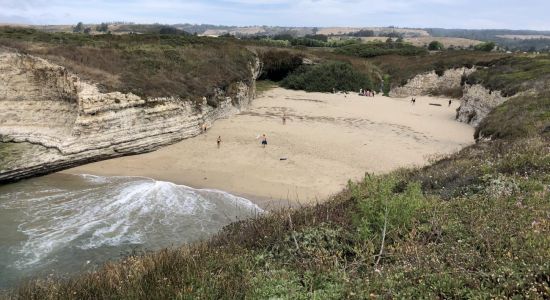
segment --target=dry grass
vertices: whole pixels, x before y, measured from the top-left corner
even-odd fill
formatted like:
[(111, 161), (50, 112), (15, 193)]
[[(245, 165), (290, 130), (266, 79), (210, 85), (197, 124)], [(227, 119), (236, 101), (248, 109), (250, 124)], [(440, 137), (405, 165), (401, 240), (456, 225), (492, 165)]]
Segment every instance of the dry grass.
[(251, 68), (255, 56), (244, 47), (231, 40), (204, 38), (180, 35), (159, 35), (151, 34), (118, 36), (114, 35), (102, 35), (92, 36), (79, 34), (47, 33), (28, 29), (0, 28), (0, 45), (14, 48), (20, 51), (45, 58), (64, 66), (84, 79), (97, 83), (106, 91), (130, 92), (147, 97), (166, 97), (171, 96), (194, 100), (214, 94), (216, 88), (229, 90), (231, 84), (240, 81), (248, 82), (252, 79)]

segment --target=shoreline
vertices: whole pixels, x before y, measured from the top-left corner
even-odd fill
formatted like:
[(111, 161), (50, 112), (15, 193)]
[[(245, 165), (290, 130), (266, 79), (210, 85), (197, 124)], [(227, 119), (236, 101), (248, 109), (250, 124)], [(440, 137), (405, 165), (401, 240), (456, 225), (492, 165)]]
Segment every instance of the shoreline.
[[(448, 99), (433, 97), (418, 97), (414, 106), (407, 99), (383, 97), (365, 97), (354, 94), (335, 94), (311, 93), (274, 88), (254, 100), (248, 110), (226, 119), (220, 119), (205, 133), (149, 153), (117, 158), (72, 168), (61, 173), (98, 175), (105, 176), (140, 176), (198, 188), (218, 189), (248, 199), (262, 207), (292, 207), (321, 202), (341, 191), (349, 180), (359, 180), (367, 172), (377, 174), (385, 173), (403, 167), (423, 166), (429, 163), (430, 156), (453, 153), (473, 143), (473, 127), (455, 120), (455, 114), (459, 101), (454, 100), (450, 108), (447, 104)], [(264, 149), (260, 142), (263, 133), (267, 136), (268, 144)], [(216, 142), (219, 135), (222, 139), (221, 148), (216, 148)], [(282, 122), (283, 113), (287, 117), (286, 126)], [(429, 104), (438, 103), (442, 106), (434, 106)]]

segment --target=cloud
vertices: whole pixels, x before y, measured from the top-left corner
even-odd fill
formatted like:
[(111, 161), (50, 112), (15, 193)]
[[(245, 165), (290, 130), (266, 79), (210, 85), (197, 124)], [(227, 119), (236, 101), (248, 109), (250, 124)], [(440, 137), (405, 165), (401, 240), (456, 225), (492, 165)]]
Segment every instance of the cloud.
[(550, 29), (550, 20), (544, 12), (550, 11), (550, 3), (545, 0), (523, 0), (520, 5), (516, 0), (295, 0), (213, 0), (206, 1), (192, 0), (125, 0), (119, 1), (97, 0), (75, 0), (71, 1), (51, 0), (0, 0), (0, 22), (23, 20), (28, 23), (41, 24), (73, 24), (79, 21), (87, 23), (98, 23), (104, 21), (131, 21), (139, 23), (203, 23), (233, 25), (327, 26), (385, 26), (392, 25), (405, 27), (490, 28), (504, 27), (509, 28), (525, 28)]

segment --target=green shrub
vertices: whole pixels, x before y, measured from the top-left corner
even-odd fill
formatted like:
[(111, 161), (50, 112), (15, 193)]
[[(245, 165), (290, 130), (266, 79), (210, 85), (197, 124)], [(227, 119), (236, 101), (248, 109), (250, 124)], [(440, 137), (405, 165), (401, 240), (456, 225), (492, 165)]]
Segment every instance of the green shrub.
[(386, 75), (383, 76), (383, 95), (388, 97), (391, 89), (391, 76), (386, 74)]
[(389, 41), (385, 42), (376, 41), (374, 42), (370, 42), (363, 44), (357, 44), (347, 45), (339, 48), (335, 50), (336, 53), (355, 56), (367, 58), (372, 57), (395, 54), (398, 55), (411, 56), (424, 54), (426, 53), (426, 49), (414, 46), (412, 44), (401, 42), (393, 42)]
[(368, 75), (359, 72), (354, 69), (351, 64), (332, 61), (310, 66), (302, 66), (292, 73), (281, 82), (281, 86), (291, 89), (300, 90), (304, 90), (310, 92), (331, 92), (335, 89), (341, 91), (357, 91), (362, 88), (367, 89), (372, 89), (373, 85)]
[(430, 42), (428, 46), (428, 50), (432, 51), (436, 51), (443, 50), (444, 48), (444, 46), (441, 42), (437, 41), (433, 40), (435, 41)]
[(497, 45), (493, 42), (487, 42), (479, 44), (474, 47), (475, 50), (489, 52), (493, 50), (496, 46)]
[(412, 229), (416, 212), (426, 204), (425, 200), (421, 190), (421, 185), (417, 182), (411, 182), (406, 184), (404, 188), (399, 185), (403, 183), (394, 175), (381, 177), (367, 178), (362, 182), (357, 185), (351, 185), (352, 194), (358, 203), (358, 211), (355, 217), (358, 232), (361, 237), (366, 240), (373, 241), (375, 246), (378, 247), (384, 238), (387, 244), (396, 241)]

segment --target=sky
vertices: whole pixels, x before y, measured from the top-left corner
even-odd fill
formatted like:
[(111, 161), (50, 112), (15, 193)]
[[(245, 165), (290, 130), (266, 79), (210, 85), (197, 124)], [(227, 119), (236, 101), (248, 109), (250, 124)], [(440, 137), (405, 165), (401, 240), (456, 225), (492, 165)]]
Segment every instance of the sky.
[(377, 26), (390, 26), (423, 28), (430, 27), (476, 29), (521, 29), (550, 30), (550, 0), (380, 0), (376, 1), (366, 0), (189, 0), (130, 0), (114, 1), (100, 0), (72, 1), (48, 0), (0, 0), (0, 23), (51, 24), (74, 24), (80, 21), (87, 23), (96, 23), (118, 21), (141, 23), (157, 23), (168, 24), (185, 23), (248, 26), (256, 25), (325, 27), (338, 26), (364, 27)]

